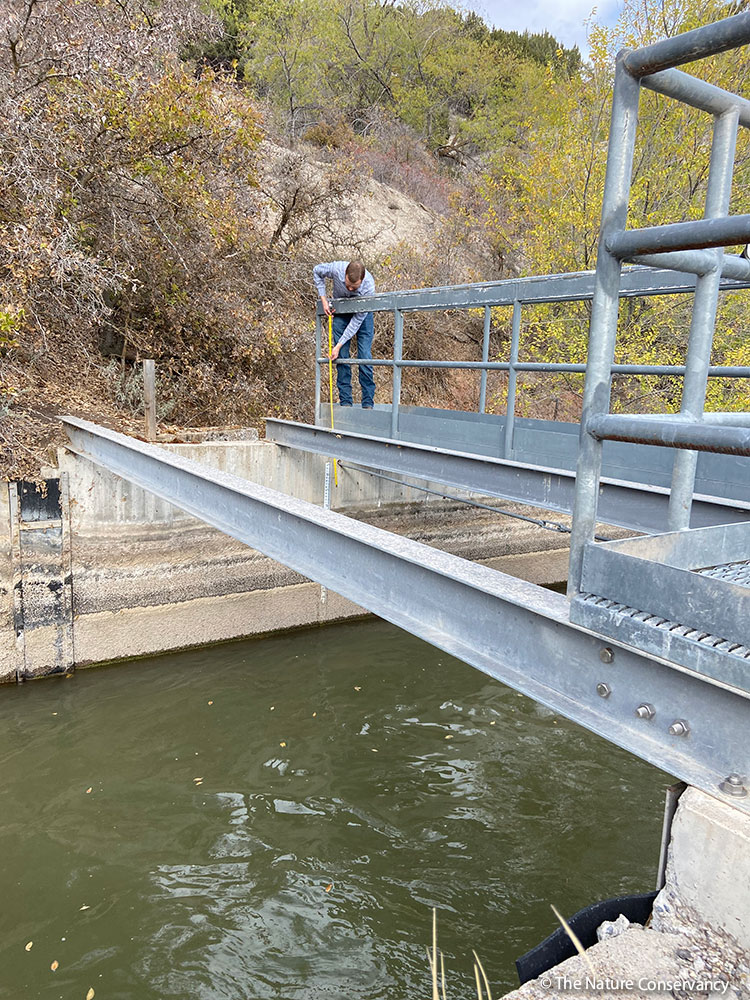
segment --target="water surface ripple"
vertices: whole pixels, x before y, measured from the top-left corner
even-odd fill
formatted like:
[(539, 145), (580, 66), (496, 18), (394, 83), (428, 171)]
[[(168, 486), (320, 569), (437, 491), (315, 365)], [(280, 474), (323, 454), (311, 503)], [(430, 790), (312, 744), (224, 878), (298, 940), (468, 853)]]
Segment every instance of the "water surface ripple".
[(652, 888), (657, 858), (665, 775), (444, 654), (385, 623), (374, 621), (228, 645), (87, 671), (0, 691), (0, 998), (83, 998), (93, 986), (97, 1000), (408, 1000), (429, 994), (425, 945), (430, 941), (431, 907), (436, 907), (451, 999), (474, 997), (471, 949), (479, 951), (497, 995), (517, 984), (512, 960), (555, 928), (550, 902), (567, 914), (598, 898)]

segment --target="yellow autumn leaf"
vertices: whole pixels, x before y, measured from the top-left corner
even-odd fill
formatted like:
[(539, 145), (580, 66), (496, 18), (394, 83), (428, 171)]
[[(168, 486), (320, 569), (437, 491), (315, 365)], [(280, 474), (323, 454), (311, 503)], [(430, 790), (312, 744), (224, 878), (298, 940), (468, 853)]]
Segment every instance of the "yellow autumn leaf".
[(86, 1000), (94, 1000), (95, 995), (95, 991), (93, 987), (90, 987), (86, 995)]
[(33, 945), (33, 941), (29, 941), (25, 946), (25, 950), (28, 952), (32, 949)]
[(88, 794), (92, 793), (93, 789), (94, 788), (90, 787), (86, 789), (86, 794)]
[(287, 746), (286, 741), (280, 741), (280, 742), (279, 746), (283, 748)]
[(58, 969), (59, 965), (58, 961), (54, 960), (51, 964), (50, 967), (51, 971), (55, 971)]

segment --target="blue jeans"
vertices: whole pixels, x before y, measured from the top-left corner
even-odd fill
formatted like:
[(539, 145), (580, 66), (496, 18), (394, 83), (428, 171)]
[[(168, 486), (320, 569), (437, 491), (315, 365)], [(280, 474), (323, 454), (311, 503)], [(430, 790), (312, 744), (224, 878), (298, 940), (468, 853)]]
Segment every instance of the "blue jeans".
[[(368, 313), (362, 323), (356, 335), (358, 359), (372, 359), (372, 343), (374, 332), (373, 313)], [(351, 365), (336, 365), (336, 377), (340, 406), (351, 406), (353, 401), (351, 383)], [(369, 365), (358, 365), (363, 407), (372, 407), (374, 403), (375, 383), (373, 375), (373, 367)], [(333, 335), (334, 343), (338, 343), (352, 317), (350, 314), (333, 316)], [(342, 346), (339, 357), (343, 359), (350, 358), (351, 339)]]

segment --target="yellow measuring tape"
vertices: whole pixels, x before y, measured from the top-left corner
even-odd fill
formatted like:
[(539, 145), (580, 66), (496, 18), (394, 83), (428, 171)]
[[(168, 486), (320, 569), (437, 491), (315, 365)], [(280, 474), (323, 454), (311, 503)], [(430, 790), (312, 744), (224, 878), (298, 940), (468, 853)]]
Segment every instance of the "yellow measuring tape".
[[(333, 347), (332, 328), (332, 315), (329, 314), (328, 319), (329, 360), (329, 391), (330, 405), (331, 429), (334, 430), (333, 395), (333, 364), (331, 356)], [(337, 463), (335, 457), (333, 461), (334, 473), (334, 481), (336, 486), (338, 485), (337, 470)]]

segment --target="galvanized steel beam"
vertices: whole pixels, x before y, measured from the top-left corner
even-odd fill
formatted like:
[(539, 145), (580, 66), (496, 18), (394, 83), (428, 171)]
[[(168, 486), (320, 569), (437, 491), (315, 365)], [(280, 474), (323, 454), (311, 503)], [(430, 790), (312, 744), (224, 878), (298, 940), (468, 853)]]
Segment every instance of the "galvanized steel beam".
[[(397, 309), (407, 312), (424, 310), (478, 308), (486, 306), (512, 306), (517, 301), (523, 304), (534, 304), (591, 300), (594, 294), (595, 272), (587, 271), (567, 274), (539, 276), (490, 282), (380, 293), (373, 296), (338, 299), (333, 301), (336, 312), (347, 315), (361, 311), (385, 312)], [(671, 270), (637, 266), (623, 270), (619, 296), (624, 298), (651, 295), (693, 292), (696, 278), (688, 274), (682, 276)], [(721, 287), (726, 290), (750, 287), (750, 281), (740, 282), (726, 280)], [(322, 315), (322, 308), (318, 302), (318, 315)]]
[(750, 128), (750, 101), (722, 89), (684, 72), (674, 69), (668, 70), (644, 77), (640, 80), (643, 86), (654, 91), (715, 115), (731, 110), (737, 110), (740, 124)]
[(625, 53), (624, 64), (627, 71), (634, 77), (641, 77), (667, 68), (701, 59), (707, 56), (725, 51), (737, 46), (750, 42), (750, 11), (679, 34), (648, 46)]
[(602, 444), (588, 430), (590, 418), (610, 411), (611, 367), (614, 357), (623, 276), (621, 260), (609, 248), (609, 240), (623, 230), (626, 223), (638, 117), (639, 86), (624, 66), (625, 53), (619, 53), (616, 62), (610, 132), (597, 259), (596, 282), (590, 321), (586, 378), (584, 389), (568, 579), (568, 593), (579, 592), (584, 546), (593, 537), (598, 514), (597, 509), (602, 460)]
[[(562, 596), (490, 569), (202, 465), (81, 420), (63, 418), (73, 451), (119, 475), (477, 668), (662, 769), (750, 813), (750, 798), (730, 798), (719, 786), (730, 773), (750, 774), (750, 745), (746, 739), (750, 702), (739, 692), (600, 637), (568, 622), (568, 601)], [(689, 720), (689, 736), (673, 735), (668, 729), (673, 720)], [(648, 721), (635, 716), (641, 702), (657, 706), (657, 715)]]
[[(674, 419), (651, 418), (641, 415), (633, 417), (619, 414), (603, 414), (591, 417), (587, 423), (587, 432), (598, 440), (614, 440), (649, 445), (661, 446), (742, 456), (750, 456), (750, 427), (740, 425), (705, 423)], [(750, 470), (748, 470), (748, 482), (750, 486)]]
[(632, 257), (636, 255), (664, 251), (701, 249), (711, 247), (723, 247), (750, 243), (750, 213), (721, 218), (705, 218), (700, 220), (615, 232), (608, 236), (605, 241), (606, 248), (613, 256), (620, 259)]
[[(565, 514), (572, 513), (575, 490), (575, 474), (570, 471), (536, 466), (348, 432), (335, 431), (315, 426), (268, 418), (266, 422), (266, 438), (284, 446), (356, 463), (360, 465), (416, 478)], [(600, 485), (599, 521), (651, 534), (667, 530), (669, 491), (662, 488), (603, 478)], [(692, 527), (750, 521), (750, 505), (698, 495), (694, 501)]]
[[(667, 268), (681, 272), (699, 275), (707, 274), (717, 269), (717, 264), (714, 252), (705, 250), (694, 250), (669, 253), (634, 255), (634, 261), (651, 266)], [(721, 265), (721, 273), (724, 278), (736, 279), (744, 281), (750, 280), (750, 260), (736, 255), (724, 255)]]
[[(586, 364), (576, 364), (536, 362), (480, 362), (425, 360), (355, 359), (339, 359), (335, 363), (356, 366), (362, 364), (377, 367), (392, 367), (422, 369), (446, 369), (502, 371), (514, 370), (524, 372), (551, 372), (586, 373)], [(685, 375), (686, 366), (662, 365), (613, 364), (610, 371), (615, 374)], [(707, 372), (713, 377), (730, 378), (750, 378), (750, 366), (711, 366)], [(328, 365), (329, 358), (321, 355), (315, 359), (319, 365)]]

